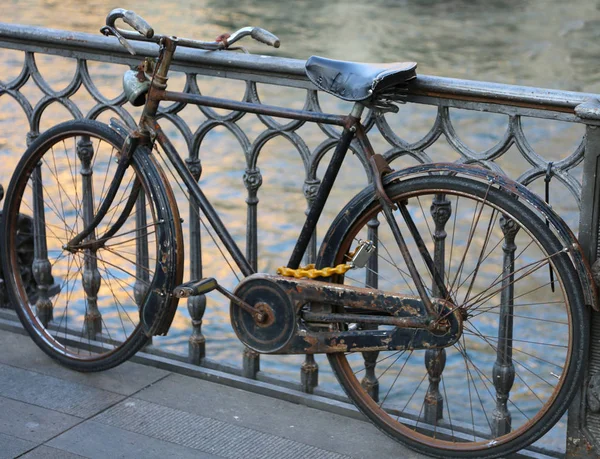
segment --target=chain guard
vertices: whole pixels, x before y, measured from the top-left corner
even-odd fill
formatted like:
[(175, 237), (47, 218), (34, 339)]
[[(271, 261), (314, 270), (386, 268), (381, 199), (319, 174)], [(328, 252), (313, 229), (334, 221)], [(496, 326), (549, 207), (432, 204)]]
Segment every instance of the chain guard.
[(425, 328), (415, 328), (395, 326), (372, 330), (344, 330), (345, 326), (333, 332), (337, 324), (320, 332), (318, 327), (308, 327), (302, 318), (302, 308), (308, 303), (359, 309), (399, 319), (422, 319), (428, 315), (420, 297), (398, 295), (375, 290), (304, 279), (295, 279), (264, 274), (255, 274), (243, 280), (234, 291), (234, 295), (262, 312), (267, 317), (263, 323), (256, 323), (253, 316), (232, 302), (230, 308), (232, 326), (238, 337), (247, 347), (260, 353), (301, 354), (443, 348), (454, 344), (462, 334), (462, 321), (459, 310), (454, 310), (451, 304), (438, 299), (432, 300), (446, 318), (448, 325), (446, 333), (434, 333)]

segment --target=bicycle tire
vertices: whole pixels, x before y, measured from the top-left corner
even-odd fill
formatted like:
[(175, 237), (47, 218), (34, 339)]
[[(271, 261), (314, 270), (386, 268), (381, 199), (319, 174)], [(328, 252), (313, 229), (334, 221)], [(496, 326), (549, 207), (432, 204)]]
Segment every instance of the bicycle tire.
[[(462, 335), (457, 343), (443, 350), (366, 353), (362, 354), (336, 353), (327, 355), (333, 370), (350, 399), (383, 432), (413, 449), (435, 457), (485, 458), (500, 457), (530, 445), (557, 423), (574, 397), (582, 377), (589, 336), (585, 321), (586, 310), (579, 279), (567, 252), (541, 219), (511, 194), (482, 181), (448, 175), (432, 175), (408, 179), (387, 185), (386, 192), (395, 203), (405, 203), (432, 256), (435, 250), (434, 239), (445, 236), (442, 276), (455, 304), (467, 310)], [(324, 238), (316, 266), (333, 266), (347, 261), (358, 239), (371, 239), (378, 248), (377, 257), (365, 267), (331, 279), (335, 282), (375, 287), (383, 290), (418, 295), (410, 286), (406, 268), (383, 215), (377, 220), (381, 207), (370, 189), (365, 189), (340, 212)], [(424, 209), (435, 202), (451, 209), (444, 226), (437, 226)], [(410, 248), (421, 277), (426, 282), (433, 297), (433, 280), (415, 247)], [(512, 322), (511, 337), (498, 329), (509, 317)], [(410, 245), (409, 232), (397, 215), (400, 228)], [(502, 378), (512, 372), (514, 384), (503, 385)], [(552, 265), (555, 291), (550, 282), (547, 264)], [(496, 227), (502, 218), (509, 237)], [(517, 228), (511, 247), (510, 221)], [(512, 253), (512, 257), (505, 266), (505, 253)], [(505, 406), (498, 402), (508, 395)], [(430, 365), (430, 374), (425, 365), (426, 357)], [(511, 413), (508, 423), (505, 408)], [(506, 358), (509, 347), (512, 358)]]
[[(9, 298), (25, 329), (44, 352), (67, 367), (80, 371), (101, 371), (118, 365), (129, 358), (145, 345), (149, 340), (140, 321), (140, 310), (155, 291), (170, 292), (181, 278), (182, 266), (182, 239), (177, 207), (171, 190), (146, 147), (139, 147), (134, 153), (129, 167), (109, 211), (87, 241), (100, 238), (123, 213), (127, 218), (118, 231), (98, 248), (69, 252), (63, 246), (87, 225), (102, 202), (115, 169), (124, 139), (108, 126), (92, 120), (76, 120), (60, 124), (41, 134), (27, 150), (17, 165), (6, 194), (3, 213), (3, 267)], [(17, 249), (17, 220), (20, 213), (35, 216), (33, 233), (34, 259), (32, 265), (35, 280), (22, 277)], [(136, 182), (140, 184), (136, 202), (128, 213), (123, 211)], [(159, 253), (159, 244), (172, 249)]]

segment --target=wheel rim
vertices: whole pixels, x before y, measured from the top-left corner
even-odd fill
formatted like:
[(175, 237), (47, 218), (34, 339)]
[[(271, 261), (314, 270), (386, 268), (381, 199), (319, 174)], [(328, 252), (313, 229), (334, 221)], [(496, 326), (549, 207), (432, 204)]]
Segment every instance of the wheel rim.
[[(450, 451), (489, 451), (491, 447), (500, 447), (526, 434), (549, 429), (560, 413), (552, 408), (568, 377), (574, 338), (570, 304), (562, 281), (556, 270), (559, 254), (555, 252), (544, 262), (536, 263), (545, 257), (542, 244), (535, 241), (531, 231), (521, 225), (515, 236), (513, 252), (515, 257), (512, 284), (503, 268), (507, 238), (499, 225), (502, 213), (496, 204), (470, 199), (468, 195), (440, 187), (432, 190), (423, 189), (402, 196), (409, 199), (408, 207), (432, 255), (442, 227), (433, 220), (430, 211), (433, 201), (449, 201), (453, 211), (442, 230), (446, 232), (445, 245), (444, 279), (456, 304), (466, 304), (469, 312), (461, 339), (453, 346), (443, 351), (413, 351), (329, 356), (337, 372), (342, 374), (342, 383), (365, 412), (389, 434), (401, 438), (413, 446)], [(383, 217), (380, 224), (373, 219), (374, 210), (370, 208), (348, 232), (352, 237), (342, 243), (334, 264), (347, 261), (347, 254), (356, 247), (357, 239), (373, 239), (375, 228), (378, 234), (378, 276), (372, 275), (372, 266), (348, 272), (343, 282), (353, 285), (372, 285), (384, 290), (415, 294), (414, 289), (406, 288), (410, 281), (408, 270), (401, 261)], [(512, 317), (513, 340), (498, 338), (498, 322)], [(513, 308), (501, 314), (502, 292), (509, 290), (508, 285), (513, 285)], [(505, 381), (510, 374), (506, 350), (507, 343), (512, 343), (512, 365), (515, 374), (513, 385)], [(550, 293), (548, 263), (553, 264), (555, 293)], [(504, 225), (519, 221), (520, 216), (504, 212)], [(421, 261), (420, 272), (427, 286), (433, 284)], [(504, 406), (498, 399), (508, 387), (510, 397)], [(503, 434), (508, 427), (504, 407), (511, 413), (510, 430)], [(401, 230), (411, 245), (408, 229), (401, 225)], [(492, 382), (504, 379), (499, 391)], [(436, 208), (437, 213), (448, 204), (438, 202)], [(552, 418), (550, 425), (538, 425), (543, 415), (546, 423)], [(430, 374), (425, 367), (425, 354), (430, 362)], [(411, 249), (414, 259), (420, 261), (419, 253)], [(462, 251), (456, 248), (461, 240), (466, 248)], [(444, 402), (430, 403), (434, 398), (441, 398)], [(441, 404), (442, 418), (436, 411)], [(441, 372), (439, 362), (446, 359)], [(378, 396), (373, 387), (378, 384)], [(485, 294), (484, 281), (489, 288)]]
[[(114, 174), (119, 146), (105, 136), (73, 131), (53, 138), (44, 144), (44, 153), (28, 162), (28, 176), (18, 181), (12, 200), (9, 228), (18, 214), (43, 215), (43, 221), (32, 229), (33, 234), (10, 232), (8, 247), (12, 248), (18, 238), (30, 238), (35, 253), (32, 267), (34, 282), (32, 287), (29, 277), (13, 270), (11, 278), (22, 315), (29, 327), (44, 343), (46, 350), (70, 360), (90, 363), (107, 358), (124, 348), (141, 346), (145, 340), (141, 330), (138, 305), (142, 305), (152, 282), (157, 262), (156, 212), (148, 196), (152, 196), (147, 183), (141, 180), (140, 197), (122, 227), (102, 248), (71, 253), (63, 249), (68, 240), (84, 228), (106, 194), (111, 179)], [(123, 212), (138, 174), (134, 165), (128, 169), (110, 211), (93, 235), (99, 239)], [(52, 310), (51, 317), (37, 298), (44, 299), (42, 285), (48, 286), (48, 303)], [(19, 258), (16, 250), (9, 249), (11, 267), (18, 266)], [(41, 175), (41, 186), (36, 189), (35, 178)], [(44, 258), (43, 244), (48, 254)], [(44, 199), (34, 199), (42, 194)]]

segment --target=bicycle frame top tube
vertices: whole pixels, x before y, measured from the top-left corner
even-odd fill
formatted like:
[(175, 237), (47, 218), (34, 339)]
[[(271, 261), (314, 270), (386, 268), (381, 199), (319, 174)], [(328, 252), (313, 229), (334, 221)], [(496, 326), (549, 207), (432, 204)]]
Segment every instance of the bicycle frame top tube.
[(335, 125), (343, 127), (347, 125), (349, 117), (341, 115), (320, 113), (306, 110), (299, 110), (270, 105), (239, 101), (235, 101), (196, 94), (181, 92), (166, 91), (169, 70), (178, 40), (174, 38), (164, 37), (161, 43), (161, 48), (156, 66), (156, 70), (153, 76), (146, 104), (141, 118), (140, 127), (143, 131), (145, 124), (154, 120), (158, 112), (159, 102), (164, 101), (181, 102), (196, 105), (233, 110), (237, 110), (257, 114)]

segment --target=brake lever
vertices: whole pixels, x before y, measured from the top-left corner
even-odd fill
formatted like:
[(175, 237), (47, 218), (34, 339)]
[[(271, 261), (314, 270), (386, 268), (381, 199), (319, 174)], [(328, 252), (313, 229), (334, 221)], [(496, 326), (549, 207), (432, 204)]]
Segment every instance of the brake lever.
[(120, 34), (116, 28), (106, 25), (99, 30), (103, 35), (108, 36), (113, 35), (118, 39), (122, 46), (124, 46), (131, 55), (136, 55), (136, 52), (127, 39), (126, 39)]

